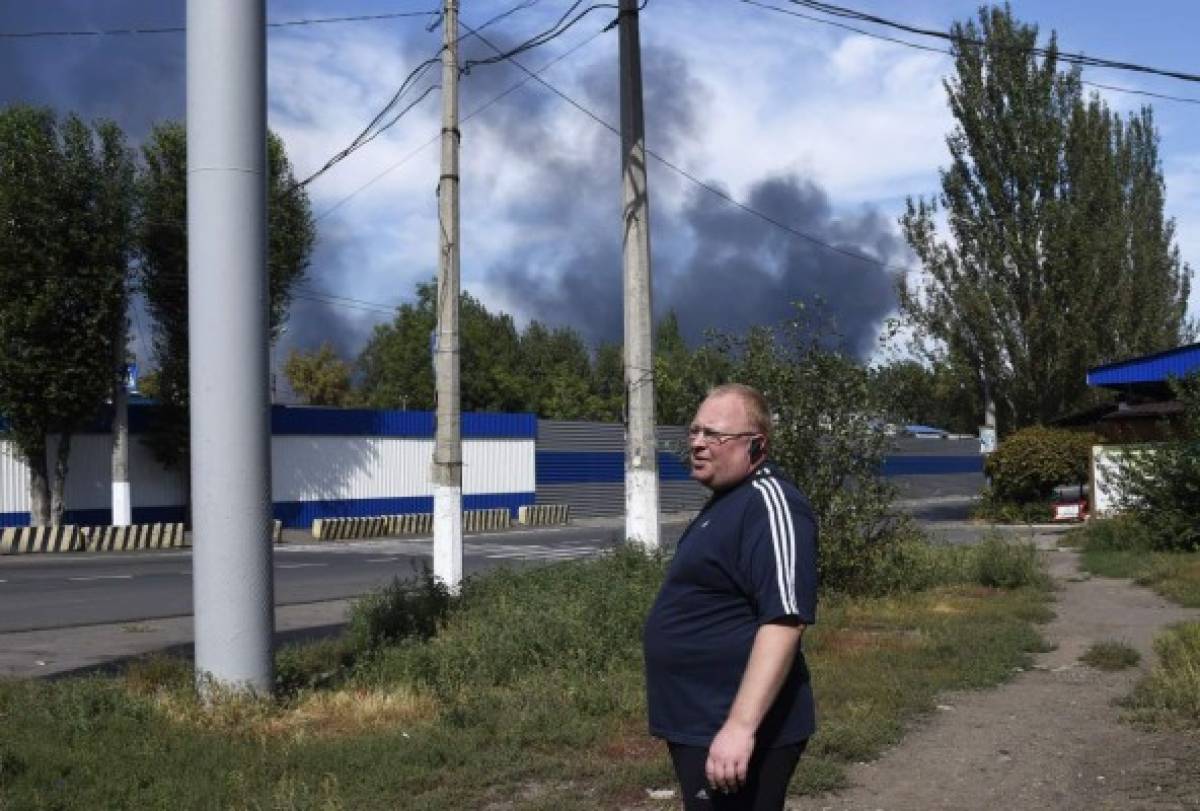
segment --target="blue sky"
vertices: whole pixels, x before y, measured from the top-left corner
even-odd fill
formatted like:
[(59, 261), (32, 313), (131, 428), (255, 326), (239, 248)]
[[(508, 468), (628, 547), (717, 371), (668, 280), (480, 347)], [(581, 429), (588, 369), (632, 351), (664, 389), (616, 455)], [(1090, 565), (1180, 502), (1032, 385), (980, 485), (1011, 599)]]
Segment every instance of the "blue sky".
[[(675, 309), (687, 335), (779, 320), (794, 297), (822, 296), (859, 352), (870, 353), (880, 321), (892, 312), (895, 269), (914, 267), (895, 222), (908, 196), (936, 193), (938, 168), (948, 162), (944, 139), (952, 124), (941, 84), (951, 60), (731, 1), (651, 0), (642, 17), (649, 145), (693, 176), (805, 232), (886, 263), (886, 270), (821, 249), (735, 209), (674, 171), (651, 164), (651, 198), (656, 310)], [(463, 124), (462, 262), (465, 287), (492, 308), (579, 329), (590, 340), (617, 339), (620, 320), (619, 152), (612, 133), (532, 81)], [(440, 105), (435, 92), (388, 132), (309, 186), (320, 236), (306, 290), (385, 305), (399, 304), (436, 271), (436, 149)], [(284, 137), (298, 174), (306, 175), (351, 140), (419, 61), (437, 51), (440, 34), (413, 19), (273, 28), (269, 37), (269, 125)], [(136, 144), (154, 121), (183, 115), (184, 39), (180, 33), (155, 35), (6, 40), (0, 52), (0, 104), (18, 100), (117, 119)], [(1192, 44), (1200, 13), (1194, 2), (1028, 1), (1012, 3), (1017, 18), (1057, 31), (1062, 49), (1197, 73)], [(1161, 137), (1169, 206), (1185, 260), (1200, 264), (1200, 106), (1102, 90), (1111, 107), (1125, 112), (1152, 100)], [(533, 70), (578, 47), (545, 73), (545, 79), (609, 122), (617, 124), (616, 32), (602, 32), (612, 13), (600, 10), (555, 42), (522, 57)], [(0, 0), (0, 31), (170, 26), (183, 23), (181, 0)], [(349, 356), (388, 314), (355, 302), (307, 297), (297, 301), (277, 355), (330, 338)], [(278, 20), (429, 9), (435, 0), (270, 0), (268, 18)], [(976, 2), (846, 0), (857, 8), (938, 30), (976, 13)], [(510, 44), (540, 29), (569, 6), (561, 0), (539, 0), (489, 29), (491, 39)], [(464, 115), (523, 79), (517, 68), (481, 65), (462, 81)], [(1197, 84), (1108, 70), (1088, 70), (1084, 80), (1200, 99)], [(475, 26), (516, 3), (463, 0), (463, 20)], [(479, 43), (467, 43), (467, 56), (487, 53)], [(1200, 293), (1192, 293), (1192, 315), (1200, 314)]]

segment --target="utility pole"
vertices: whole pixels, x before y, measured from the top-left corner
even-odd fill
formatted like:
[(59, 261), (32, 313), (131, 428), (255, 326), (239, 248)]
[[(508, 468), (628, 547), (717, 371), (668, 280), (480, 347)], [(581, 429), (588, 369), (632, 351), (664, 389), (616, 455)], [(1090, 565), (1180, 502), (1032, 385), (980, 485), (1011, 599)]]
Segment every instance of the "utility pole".
[(459, 212), (459, 189), (458, 16), (458, 0), (445, 0), (443, 9), (444, 47), (442, 54), (442, 94), (441, 173), (438, 186), (439, 223), (439, 265), (437, 281), (438, 319), (434, 354), (436, 385), (436, 436), (433, 464), (434, 508), (434, 574), (453, 593), (459, 592), (462, 576), (462, 465), (459, 324), (460, 275)]
[(111, 524), (115, 526), (127, 526), (132, 523), (131, 510), (131, 490), (128, 469), (129, 448), (128, 443), (128, 400), (127, 329), (123, 319), (116, 344), (114, 361), (121, 370), (121, 376), (113, 391), (112, 451), (111, 466), (112, 475), (111, 506)]
[(623, 194), (624, 337), (624, 375), (626, 395), (626, 445), (625, 470), (626, 538), (650, 551), (660, 546), (657, 447), (655, 431), (655, 398), (653, 370), (649, 211), (637, 0), (619, 0), (620, 91)]
[(273, 687), (272, 647), (274, 625), (271, 533), (270, 418), (268, 398), (268, 312), (266, 182), (266, 0), (187, 0), (187, 177), (189, 362), (195, 657), (197, 685), (210, 698), (214, 688), (269, 694)]

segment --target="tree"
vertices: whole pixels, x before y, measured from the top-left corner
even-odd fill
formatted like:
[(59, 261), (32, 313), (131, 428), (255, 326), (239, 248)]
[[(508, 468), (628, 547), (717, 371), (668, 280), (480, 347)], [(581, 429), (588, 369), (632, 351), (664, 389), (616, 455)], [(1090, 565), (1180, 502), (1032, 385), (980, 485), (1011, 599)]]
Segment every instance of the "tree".
[[(117, 341), (124, 336), (127, 301), (126, 282), (130, 254), (134, 164), (120, 129), (108, 121), (89, 126), (72, 114), (60, 122), (51, 110), (18, 105), (0, 111), (0, 409), (9, 423), (9, 432), (31, 470), (31, 520), (34, 525), (60, 524), (65, 510), (64, 494), (72, 436), (98, 415), (124, 371), (117, 362)], [(52, 479), (47, 459), (52, 434), (57, 437)]]
[[(158, 369), (159, 407), (147, 440), (159, 460), (169, 467), (186, 471), (188, 440), (188, 338), (187, 293), (186, 132), (182, 123), (170, 122), (156, 125), (142, 150), (145, 166), (137, 185), (143, 213), (138, 226), (139, 284), (154, 322), (153, 345)], [(285, 321), (294, 288), (306, 275), (315, 238), (315, 227), (306, 191), (298, 187), (282, 140), (270, 132), (267, 144), (268, 168), (268, 251), (269, 327), (272, 342)]]
[(656, 419), (660, 425), (687, 425), (709, 389), (728, 377), (730, 369), (727, 360), (709, 346), (702, 346), (693, 351), (689, 349), (682, 336), (675, 312), (668, 312), (657, 326), (655, 333), (655, 347)]
[(354, 403), (354, 392), (352, 386), (352, 364), (340, 358), (329, 342), (324, 342), (318, 349), (310, 353), (292, 350), (285, 362), (283, 371), (292, 389), (306, 404), (317, 406), (348, 407)]
[(980, 409), (977, 387), (963, 383), (970, 376), (952, 368), (946, 360), (936, 360), (927, 364), (911, 358), (876, 366), (871, 371), (871, 380), (874, 397), (888, 421), (899, 424), (922, 424), (938, 427), (957, 433), (975, 432)]
[[(952, 164), (941, 173), (942, 194), (935, 200), (910, 200), (901, 227), (923, 266), (924, 278), (901, 289), (901, 307), (923, 339), (932, 339), (936, 353), (996, 400), (1002, 425), (1006, 430), (1049, 420), (1087, 403), (1085, 371), (1091, 365), (1174, 346), (1191, 332), (1184, 316), (1192, 275), (1173, 245), (1174, 225), (1163, 214), (1164, 187), (1151, 111), (1147, 109), (1123, 122), (1096, 97), (1083, 100), (1078, 70), (1059, 73), (1053, 34), (1042, 58), (1033, 53), (1038, 29), (1017, 22), (1007, 7), (980, 10), (979, 21), (954, 25), (955, 76), (945, 84), (956, 127), (947, 139)], [(944, 212), (951, 240), (942, 240), (937, 223)]]
[(793, 320), (778, 327), (756, 326), (743, 336), (714, 336), (708, 346), (725, 359), (731, 379), (762, 390), (774, 412), (770, 459), (793, 478), (809, 498), (821, 529), (820, 557), (822, 582), (833, 589), (866, 592), (887, 588), (882, 579), (904, 525), (888, 514), (894, 491), (881, 474), (883, 460), (891, 439), (876, 428), (879, 415), (874, 407), (868, 371), (849, 356), (830, 349), (830, 332), (801, 306)]

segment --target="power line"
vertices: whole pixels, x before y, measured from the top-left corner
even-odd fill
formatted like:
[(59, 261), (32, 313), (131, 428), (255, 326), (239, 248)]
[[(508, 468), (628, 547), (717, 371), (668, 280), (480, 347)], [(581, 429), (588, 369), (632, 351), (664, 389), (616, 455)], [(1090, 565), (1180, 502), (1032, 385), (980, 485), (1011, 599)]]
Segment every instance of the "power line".
[[(186, 26), (167, 26), (163, 27), (139, 27), (115, 29), (69, 30), (55, 30), (24, 32), (0, 32), (0, 38), (19, 39), (81, 37), (114, 36), (150, 35), (186, 32)], [(425, 17), (437, 17), (440, 11), (422, 11), (396, 12), (378, 14), (285, 20), (265, 23), (267, 28), (278, 28), (336, 23), (389, 20), (402, 18)]]
[[(908, 268), (892, 265), (861, 253), (836, 246), (817, 237), (799, 230), (757, 209), (740, 202), (725, 192), (703, 181), (668, 159), (647, 147), (646, 153), (663, 165), (709, 193), (783, 231), (823, 248), (878, 267), (899, 272), (907, 272)], [(511, 63), (560, 98), (619, 138), (621, 131), (592, 111), (525, 67), (521, 63), (510, 57)], [(500, 49), (480, 34), (475, 34), (480, 40), (499, 53)], [(459, 19), (464, 28), (471, 29)]]
[[(923, 36), (945, 40), (957, 45), (986, 46), (984, 42), (937, 29), (929, 29), (867, 13), (854, 9), (816, 0), (786, 0), (792, 4), (837, 17), (875, 24)], [(1190, 82), (1200, 82), (1200, 75), (1100, 57), (1093, 57), (1082, 53), (1056, 50), (1035, 45), (1025, 50), (1034, 55), (1045, 57), (1053, 55), (1058, 60), (1083, 67), (1099, 67), (1162, 76)]]
[[(921, 44), (881, 34), (848, 24), (815, 16), (753, 0), (739, 0), (743, 3), (782, 14), (853, 32), (861, 35), (914, 49), (954, 57), (954, 52), (943, 48)], [(1106, 90), (1190, 104), (1200, 104), (1200, 99), (1129, 88), (1094, 82), (1081, 79), (1080, 84)]]
[[(302, 187), (310, 184), (343, 160), (393, 126), (418, 103), (430, 93), (433, 87), (427, 88), (422, 96), (376, 130), (376, 126), (395, 106), (406, 92), (418, 83), (428, 70), (439, 61), (443, 48), (416, 67), (404, 81), (388, 103), (356, 137), (349, 145), (334, 155), (319, 169), (297, 184)], [(575, 14), (583, 0), (576, 0), (554, 24), (506, 52), (496, 48), (497, 56), (484, 59), (468, 60), (461, 65), (459, 74), (465, 76), (472, 68), (496, 63), (546, 44), (558, 38), (595, 10), (606, 8), (616, 9), (612, 4), (594, 4)], [(489, 19), (477, 29), (471, 29), (467, 35), (460, 36), (457, 41), (461, 42), (471, 36), (478, 36), (478, 32), (505, 19), (515, 13), (535, 5), (536, 0), (527, 0)]]
[[(399, 168), (440, 139), (440, 132), (395, 162), (315, 217), (314, 221), (320, 221), (330, 215), (350, 200), (395, 170)], [(531, 76), (526, 76), (476, 108), (462, 118), (462, 124), (477, 116), (531, 81)], [(545, 64), (533, 73), (540, 75), (603, 35), (609, 29), (600, 29), (587, 38)]]

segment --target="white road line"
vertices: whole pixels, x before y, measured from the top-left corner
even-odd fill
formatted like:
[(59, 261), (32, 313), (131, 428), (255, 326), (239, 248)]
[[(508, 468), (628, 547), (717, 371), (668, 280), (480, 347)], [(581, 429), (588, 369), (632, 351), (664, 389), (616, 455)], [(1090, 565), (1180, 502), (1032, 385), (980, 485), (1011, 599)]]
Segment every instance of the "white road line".
[(392, 556), (387, 558), (368, 559), (364, 562), (371, 563), (386, 563), (395, 562), (400, 559)]
[(70, 581), (81, 582), (103, 580), (126, 580), (133, 579), (133, 575), (124, 574), (126, 575), (110, 575), (88, 576), (72, 577), (66, 578)]
[(277, 564), (275, 568), (284, 569), (293, 569), (311, 567), (326, 567), (330, 564), (324, 563), (297, 563), (295, 564)]

